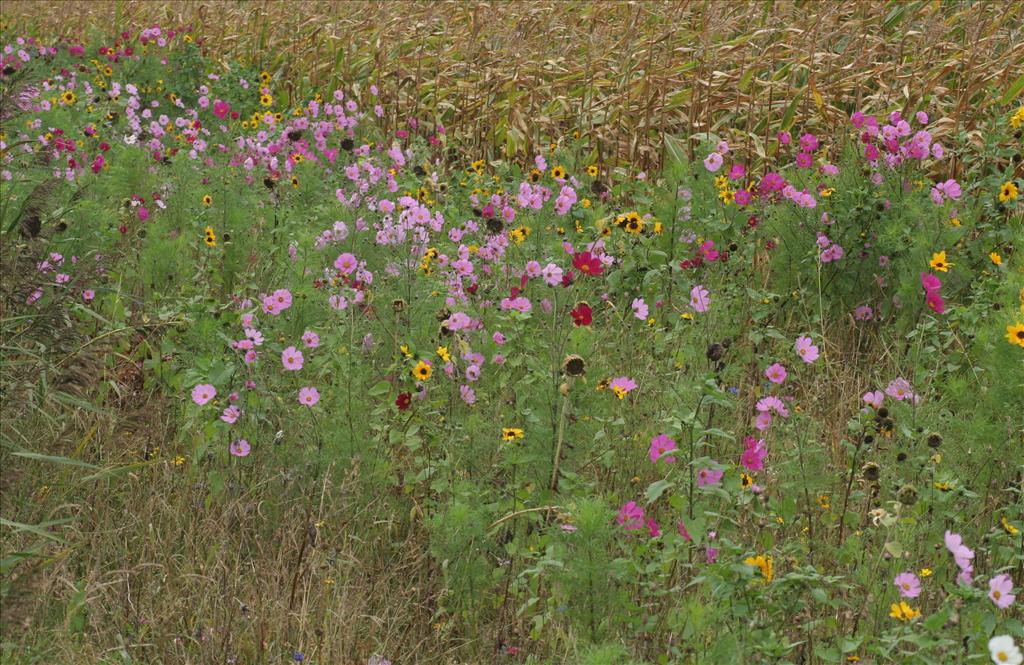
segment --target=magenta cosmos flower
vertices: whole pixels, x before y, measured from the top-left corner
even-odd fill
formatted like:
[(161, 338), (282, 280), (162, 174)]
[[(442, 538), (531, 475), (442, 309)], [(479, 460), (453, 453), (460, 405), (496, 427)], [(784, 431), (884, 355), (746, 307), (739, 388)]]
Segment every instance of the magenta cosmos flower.
[(229, 444), (229, 450), (232, 455), (238, 457), (244, 457), (250, 454), (250, 445), (245, 439), (241, 439)]
[(785, 367), (779, 363), (775, 363), (767, 368), (765, 374), (769, 381), (776, 384), (781, 384), (785, 381), (787, 374)]
[(216, 396), (216, 390), (214, 386), (209, 384), (198, 384), (192, 391), (191, 396), (194, 403), (201, 406), (206, 404)]
[(616, 522), (628, 531), (635, 531), (644, 528), (644, 510), (633, 501), (629, 501), (621, 507), (617, 517)]
[(703, 468), (698, 471), (697, 483), (698, 487), (714, 486), (719, 484), (725, 472), (709, 468)]
[(302, 387), (299, 392), (298, 399), (299, 403), (309, 407), (311, 407), (318, 403), (320, 395), (315, 387)]
[(897, 575), (894, 580), (894, 584), (903, 598), (915, 598), (919, 596), (921, 592), (920, 580), (914, 573), (907, 571)]
[(1013, 593), (1013, 582), (1011, 578), (1008, 574), (1000, 574), (990, 579), (989, 582), (990, 591), (988, 596), (997, 607), (1001, 609), (1005, 609), (1012, 605), (1016, 597)]
[(760, 471), (764, 469), (764, 461), (768, 453), (763, 439), (756, 440), (748, 435), (744, 440), (745, 449), (741, 456), (741, 464), (749, 471)]
[(802, 359), (807, 363), (812, 363), (819, 358), (819, 351), (818, 347), (814, 345), (811, 338), (806, 336), (799, 336), (795, 343), (795, 350)]
[(304, 364), (304, 358), (302, 353), (292, 346), (285, 349), (282, 353), (282, 362), (285, 370), (294, 371), (301, 370)]
[(677, 450), (677, 446), (676, 442), (665, 434), (661, 433), (650, 440), (649, 457), (652, 462), (657, 462), (660, 458), (667, 463), (672, 463), (676, 461), (674, 457), (663, 457), (663, 454)]

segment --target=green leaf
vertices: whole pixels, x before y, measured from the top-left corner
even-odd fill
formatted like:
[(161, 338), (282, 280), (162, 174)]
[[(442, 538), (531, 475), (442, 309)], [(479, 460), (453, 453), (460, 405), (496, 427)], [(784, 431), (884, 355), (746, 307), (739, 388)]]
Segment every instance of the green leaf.
[(368, 391), (368, 395), (372, 397), (379, 397), (386, 394), (390, 391), (390, 383), (387, 381), (381, 381), (376, 384)]
[(688, 162), (685, 151), (683, 142), (680, 140), (666, 134), (664, 138), (668, 164), (674, 164), (684, 168)]
[(70, 518), (42, 523), (33, 525), (10, 521), (4, 518), (0, 518), (0, 525), (6, 526), (14, 529), (17, 531), (23, 531), (35, 534), (62, 544), (69, 544), (64, 539), (57, 535), (46, 530), (46, 527), (59, 525), (71, 522)]
[(787, 130), (791, 128), (794, 121), (796, 110), (803, 97), (804, 91), (802, 90), (796, 94), (784, 114), (781, 121), (780, 126), (780, 130)]
[(655, 502), (666, 490), (675, 485), (674, 482), (663, 479), (652, 483), (648, 487), (645, 494), (648, 504)]
[(1024, 88), (1024, 74), (1022, 74), (1008, 87), (1001, 100), (1001, 105), (1007, 105), (1015, 100)]
[(75, 466), (92, 469), (100, 468), (95, 465), (83, 461), (61, 456), (54, 456), (26, 451), (18, 451), (11, 454), (19, 457), (55, 464), (62, 465)]

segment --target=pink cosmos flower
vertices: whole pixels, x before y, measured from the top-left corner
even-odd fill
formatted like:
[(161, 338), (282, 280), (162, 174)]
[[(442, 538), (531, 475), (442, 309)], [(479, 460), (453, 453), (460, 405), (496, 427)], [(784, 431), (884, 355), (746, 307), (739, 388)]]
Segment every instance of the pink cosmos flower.
[(781, 417), (788, 418), (790, 414), (783, 402), (777, 396), (769, 395), (759, 400), (756, 404), (756, 409), (760, 412), (764, 413), (773, 412)]
[(320, 344), (320, 340), (319, 336), (315, 333), (308, 330), (303, 333), (302, 339), (304, 343), (307, 348), (317, 348)]
[(198, 384), (192, 391), (191, 396), (194, 403), (201, 406), (206, 404), (215, 397), (217, 393), (215, 387), (210, 384)]
[(241, 411), (238, 407), (231, 405), (224, 409), (220, 419), (230, 424), (234, 424), (241, 415)]
[(356, 270), (358, 264), (354, 255), (347, 252), (338, 256), (334, 263), (334, 267), (344, 275), (349, 275)]
[(779, 363), (775, 363), (768, 367), (765, 372), (766, 377), (773, 383), (777, 384), (781, 384), (785, 381), (787, 374), (785, 367)]
[(637, 388), (637, 384), (629, 377), (622, 376), (614, 378), (610, 383), (610, 388), (615, 395), (620, 399), (624, 399), (627, 394)]
[(298, 399), (299, 403), (309, 407), (311, 407), (318, 403), (320, 395), (315, 387), (304, 387), (299, 390)]
[(677, 523), (677, 528), (678, 532), (683, 539), (687, 541), (692, 542), (692, 537), (682, 520)]
[(672, 456), (662, 457), (666, 453), (678, 450), (676, 442), (665, 434), (661, 433), (653, 438), (650, 443), (649, 456), (651, 462), (656, 462), (660, 459), (667, 463), (673, 463), (677, 460)]
[(897, 588), (902, 598), (917, 598), (921, 592), (920, 580), (914, 573), (907, 571), (896, 576), (894, 580), (894, 584)]
[(292, 304), (293, 299), (290, 291), (286, 289), (279, 289), (274, 291), (271, 297), (274, 302), (276, 303), (278, 312), (288, 309)]
[(723, 471), (717, 470), (710, 468), (703, 468), (698, 471), (697, 486), (702, 488), (709, 486), (714, 486), (720, 484), (721, 480), (724, 475)]
[(628, 531), (634, 531), (642, 529), (644, 525), (644, 510), (633, 501), (629, 501), (621, 507), (617, 517), (616, 522)]
[(871, 306), (863, 305), (856, 308), (854, 314), (855, 321), (871, 321), (874, 317), (874, 312)]
[(762, 471), (764, 468), (764, 461), (768, 453), (763, 439), (755, 440), (753, 437), (747, 436), (744, 441), (745, 449), (741, 456), (741, 463), (749, 472)]
[(884, 398), (884, 394), (879, 390), (866, 392), (863, 396), (863, 401), (870, 406), (876, 409), (881, 408)]
[(648, 532), (649, 536), (653, 538), (661, 535), (660, 527), (656, 521), (652, 518), (648, 518), (646, 521), (646, 525)]
[(1016, 597), (1013, 593), (1013, 583), (1012, 578), (1006, 573), (995, 576), (989, 580), (989, 584), (990, 590), (988, 596), (999, 609), (1005, 609), (1012, 605)]
[(917, 403), (919, 396), (913, 393), (911, 384), (904, 377), (897, 377), (889, 383), (885, 390), (885, 394), (899, 401), (910, 399), (913, 403)]
[(812, 363), (819, 358), (819, 351), (818, 347), (814, 345), (811, 338), (806, 336), (799, 336), (795, 343), (795, 349), (799, 356), (808, 364)]
[(635, 317), (640, 320), (643, 321), (647, 319), (649, 313), (649, 309), (643, 298), (637, 298), (632, 301), (631, 306)]
[(285, 370), (294, 371), (301, 370), (304, 364), (304, 358), (302, 353), (293, 346), (291, 346), (282, 351), (282, 362)]
[(723, 163), (723, 159), (722, 155), (716, 152), (711, 152), (703, 161), (705, 168), (710, 172), (715, 172), (719, 170)]
[(83, 300), (87, 302), (93, 300), (95, 296), (95, 292), (91, 289), (87, 289), (83, 291), (82, 296)]
[(690, 290), (691, 298), (690, 303), (692, 308), (697, 312), (703, 313), (707, 311), (710, 303), (709, 292), (701, 285), (696, 285)]
[(229, 450), (230, 454), (237, 457), (244, 457), (249, 455), (251, 448), (247, 440), (241, 439), (229, 444)]
[(471, 405), (475, 404), (476, 400), (476, 395), (474, 390), (470, 386), (466, 385), (460, 385), (460, 395), (462, 399), (467, 405)]
[(973, 570), (973, 565), (972, 561), (975, 556), (973, 550), (965, 546), (960, 535), (946, 530), (944, 538), (945, 545), (947, 549), (954, 557), (955, 562), (960, 569), (959, 581), (970, 583)]

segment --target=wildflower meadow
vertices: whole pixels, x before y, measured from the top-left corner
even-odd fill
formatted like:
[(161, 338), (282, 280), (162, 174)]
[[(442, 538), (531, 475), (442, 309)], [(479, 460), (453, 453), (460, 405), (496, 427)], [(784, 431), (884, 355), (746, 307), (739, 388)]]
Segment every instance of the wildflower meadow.
[(1024, 32), (1016, 2), (314, 3), (311, 2), (12, 2), (0, 7), (0, 599), (2, 663), (615, 664), (1024, 664)]

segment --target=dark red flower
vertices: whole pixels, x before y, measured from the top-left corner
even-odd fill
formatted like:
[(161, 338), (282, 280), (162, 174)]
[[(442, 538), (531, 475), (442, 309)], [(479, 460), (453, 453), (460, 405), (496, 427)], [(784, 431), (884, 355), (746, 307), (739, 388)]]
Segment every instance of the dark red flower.
[(404, 392), (399, 394), (397, 398), (395, 403), (399, 411), (405, 411), (410, 407), (411, 403), (411, 396), (408, 392)]
[(595, 276), (603, 274), (604, 270), (599, 258), (589, 252), (585, 251), (574, 255), (573, 260), (573, 267), (585, 274)]
[(592, 322), (592, 309), (585, 301), (577, 304), (575, 308), (570, 313), (573, 319), (574, 326), (589, 326)]

